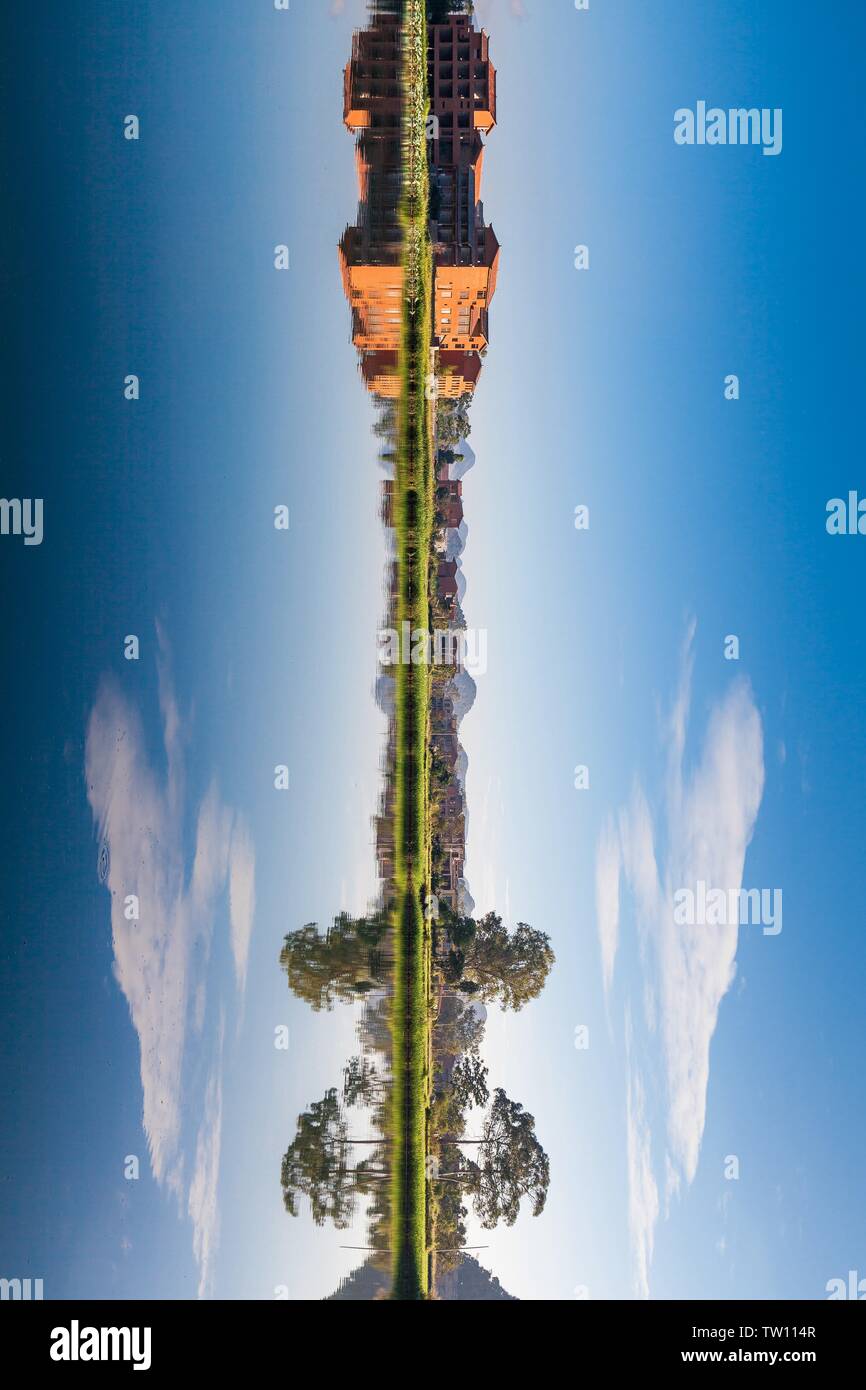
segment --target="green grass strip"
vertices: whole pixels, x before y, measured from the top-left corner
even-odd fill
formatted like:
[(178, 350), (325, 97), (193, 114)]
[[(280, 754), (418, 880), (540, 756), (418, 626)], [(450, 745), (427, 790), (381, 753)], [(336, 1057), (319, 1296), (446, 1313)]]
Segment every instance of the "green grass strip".
[[(428, 1296), (428, 1238), (426, 1165), (428, 1108), (430, 1096), (430, 938), (422, 902), (429, 888), (430, 849), (427, 753), (429, 666), (399, 663), (396, 668), (396, 727), (395, 898), (393, 912), (395, 963), (392, 1021), (393, 1050), (392, 1135), (392, 1299), (421, 1300)], [(405, 105), (403, 132), (403, 185), (400, 211), (404, 294), (402, 316), (395, 486), (395, 517), (398, 563), (397, 626), (429, 630), (429, 558), (433, 521), (432, 409), (425, 395), (432, 328), (433, 258), (428, 232), (428, 172), (425, 124), (428, 110), (426, 7), (422, 0), (405, 0), (403, 31), (403, 78)]]

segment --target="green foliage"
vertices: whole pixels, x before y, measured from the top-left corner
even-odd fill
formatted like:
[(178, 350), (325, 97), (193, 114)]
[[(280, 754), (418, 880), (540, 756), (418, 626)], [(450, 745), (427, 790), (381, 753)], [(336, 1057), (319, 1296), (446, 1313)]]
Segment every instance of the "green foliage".
[(378, 413), (372, 428), (374, 435), (378, 438), (391, 442), (395, 437), (397, 425), (397, 409), (396, 402), (387, 398), (376, 398)]
[(440, 397), (437, 403), (437, 442), (441, 449), (452, 450), (471, 432), (468, 410), (472, 400), (471, 393), (465, 393), (458, 398)]
[(485, 1125), (477, 1159), (469, 1162), (475, 1211), (484, 1229), (491, 1229), (502, 1222), (509, 1226), (515, 1223), (523, 1198), (530, 1199), (533, 1215), (538, 1216), (544, 1208), (550, 1179), (549, 1159), (536, 1136), (534, 1119), (519, 1103), (511, 1101), (502, 1088), (497, 1088)]
[(351, 1107), (358, 1105), (371, 1106), (378, 1098), (381, 1086), (381, 1079), (374, 1064), (364, 1056), (352, 1057), (343, 1072), (343, 1101), (346, 1106)]
[(484, 1022), (478, 1015), (475, 1009), (461, 999), (447, 1000), (447, 1012), (436, 1025), (434, 1031), (434, 1048), (437, 1056), (459, 1056), (464, 1053), (477, 1051), (483, 1038)]
[(335, 918), (331, 929), (324, 936), (319, 933), (317, 924), (311, 923), (286, 936), (280, 956), (280, 964), (287, 974), (289, 987), (295, 995), (310, 1004), (314, 1011), (330, 1010), (336, 1000), (349, 1001), (373, 987), (382, 974), (382, 963), (377, 949), (385, 933), (385, 922), (379, 918), (354, 918), (345, 912)]
[(307, 1196), (313, 1218), (317, 1226), (329, 1221), (338, 1229), (345, 1229), (353, 1222), (357, 1193), (371, 1190), (376, 1185), (368, 1158), (353, 1167), (347, 1129), (335, 1089), (329, 1089), (321, 1101), (315, 1103), (298, 1118), (296, 1136), (283, 1157), (281, 1169), (281, 1184), (285, 1209), (292, 1217), (298, 1214), (300, 1197)]
[(549, 937), (544, 933), (522, 922), (510, 934), (497, 914), (490, 912), (474, 923), (474, 933), (471, 943), (464, 944), (467, 979), (476, 984), (484, 1002), (498, 1002), (502, 1008), (518, 1010), (541, 992), (555, 960)]
[(449, 936), (455, 947), (464, 950), (469, 950), (474, 942), (476, 934), (476, 924), (471, 917), (452, 915), (448, 925)]
[[(395, 722), (394, 973), (392, 1002), (392, 1169), (391, 1198), (392, 1298), (417, 1300), (426, 1297), (428, 1284), (427, 1233), (426, 1133), (429, 1078), (429, 936), (421, 906), (429, 876), (429, 809), (426, 736), (429, 701), (429, 675), (425, 665), (400, 664), (395, 673)], [(394, 510), (397, 553), (396, 621), (416, 628), (429, 626), (429, 580), (427, 564), (432, 532), (433, 478), (430, 422), (426, 385), (432, 326), (433, 256), (428, 234), (427, 90), (426, 15), (423, 0), (405, 0), (403, 15), (403, 178), (400, 210), (404, 296), (401, 327), (400, 394), (397, 405)]]
[(457, 1268), (463, 1259), (461, 1251), (467, 1240), (467, 1230), (465, 1219), (468, 1215), (468, 1209), (463, 1203), (463, 1195), (460, 1185), (447, 1181), (436, 1185), (436, 1228), (437, 1264), (438, 1270), (445, 1271)]
[(472, 0), (427, 0), (427, 15), (429, 23), (444, 23), (451, 14), (465, 14), (471, 16), (474, 12)]
[(444, 967), (444, 971), (446, 982), (453, 985), (457, 983), (462, 977), (465, 966), (465, 957), (462, 951), (451, 949), (445, 960)]
[(488, 1069), (476, 1054), (462, 1056), (452, 1070), (450, 1081), (450, 1087), (460, 1108), (464, 1110), (475, 1106), (483, 1108), (489, 1102), (489, 1092), (487, 1084)]
[(451, 773), (438, 751), (434, 749), (431, 755), (430, 766), (430, 771), (431, 777), (439, 786), (444, 787), (448, 785), (451, 780)]

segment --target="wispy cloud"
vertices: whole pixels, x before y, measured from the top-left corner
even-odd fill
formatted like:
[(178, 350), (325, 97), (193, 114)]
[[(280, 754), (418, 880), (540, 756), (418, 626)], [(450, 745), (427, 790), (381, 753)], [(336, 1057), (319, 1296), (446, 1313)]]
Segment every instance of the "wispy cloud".
[(720, 1003), (734, 979), (738, 932), (737, 921), (716, 928), (675, 926), (670, 908), (676, 888), (702, 880), (729, 888), (742, 887), (746, 850), (752, 836), (764, 788), (763, 736), (760, 717), (747, 682), (738, 679), (710, 715), (702, 756), (691, 778), (683, 779), (680, 766), (673, 767), (669, 833), (671, 853), (666, 875), (666, 901), (658, 919), (662, 1023), (670, 1098), (668, 1133), (673, 1155), (688, 1183), (695, 1177), (705, 1120), (710, 1044), (717, 1022)]
[[(183, 1200), (185, 1160), (181, 1139), (184, 1114), (200, 1112), (201, 1096), (185, 1094), (183, 1073), (189, 1028), (201, 1031), (206, 1013), (206, 972), (214, 921), (221, 906), (227, 905), (231, 946), (238, 988), (244, 987), (254, 907), (254, 849), (242, 819), (222, 802), (214, 782), (197, 807), (187, 808), (184, 750), (189, 736), (171, 683), (164, 641), (160, 632), (159, 690), (162, 766), (152, 762), (140, 713), (113, 677), (102, 680), (88, 723), (85, 752), (86, 791), (99, 838), (109, 846), (108, 888), (111, 898), (111, 923), (115, 977), (126, 999), (139, 1042), (144, 1130), (154, 1177)], [(201, 1196), (203, 1151), (195, 1154), (196, 1222), (206, 1209)], [(188, 869), (183, 849), (187, 823), (194, 824), (194, 850)], [(211, 1249), (196, 1225), (197, 1255)], [(218, 1161), (218, 1136), (210, 1136), (209, 1151)], [(217, 1096), (205, 1100), (205, 1114), (213, 1114)], [(129, 898), (138, 898), (138, 918)]]
[[(665, 1190), (667, 1201), (695, 1176), (705, 1124), (711, 1041), (717, 1025), (720, 1003), (734, 979), (738, 934), (737, 921), (718, 927), (676, 925), (672, 912), (675, 890), (699, 880), (737, 890), (742, 886), (746, 852), (753, 833), (764, 789), (763, 727), (747, 680), (737, 678), (711, 709), (697, 760), (686, 769), (685, 750), (691, 705), (694, 623), (686, 635), (677, 692), (663, 730), (667, 767), (656, 816), (639, 782), (626, 806), (603, 826), (596, 852), (596, 910), (605, 991), (611, 991), (621, 930), (621, 895), (624, 889), (632, 896), (644, 970), (644, 995), (648, 1026), (655, 1027), (657, 1010), (666, 1103)], [(650, 1136), (644, 1113), (644, 1084), (630, 1062), (627, 1102), (631, 1226), (637, 1285), (648, 1290), (647, 1270), (652, 1250), (651, 1234), (658, 1216), (658, 1187), (649, 1170)]]
[(218, 1188), (222, 1126), (222, 1046), (224, 1034), (224, 1018), (220, 1018), (219, 1057), (209, 1077), (205, 1093), (203, 1116), (198, 1132), (193, 1176), (190, 1183), (187, 1209), (193, 1224), (193, 1250), (199, 1266), (200, 1278), (198, 1293), (201, 1299), (211, 1292), (213, 1270), (212, 1264), (219, 1233)]
[(233, 829), (230, 852), (229, 877), (229, 898), (231, 942), (238, 988), (242, 994), (245, 987), (249, 950), (255, 910), (255, 854), (250, 836), (242, 823), (236, 819)]
[(619, 937), (620, 887), (622, 860), (618, 830), (613, 820), (610, 816), (603, 826), (596, 852), (596, 915), (600, 946), (603, 979), (606, 992), (610, 988), (613, 977)]
[[(641, 1298), (649, 1298), (649, 1272), (653, 1250), (655, 1229), (659, 1214), (659, 1196), (651, 1159), (651, 1136), (645, 1113), (644, 1087), (639, 1071), (629, 1067), (626, 1102), (627, 1160), (629, 1190), (629, 1223), (631, 1236), (635, 1294)], [(626, 1020), (627, 1049), (631, 1050), (631, 1031), (630, 1018), (627, 1013)]]

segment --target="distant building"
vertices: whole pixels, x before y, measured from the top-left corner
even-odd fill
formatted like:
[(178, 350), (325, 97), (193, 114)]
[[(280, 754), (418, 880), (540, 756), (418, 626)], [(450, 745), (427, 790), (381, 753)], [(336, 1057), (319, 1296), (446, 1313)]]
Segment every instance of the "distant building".
[(440, 395), (455, 398), (474, 390), (482, 370), (482, 360), (477, 351), (458, 351), (447, 349), (438, 351), (437, 358), (438, 371), (437, 376), (438, 391)]
[(440, 598), (456, 597), (458, 592), (457, 573), (457, 560), (445, 560), (438, 563), (436, 589)]
[(438, 481), (435, 493), (435, 508), (437, 520), (447, 528), (454, 528), (459, 527), (463, 519), (462, 482), (458, 480)]

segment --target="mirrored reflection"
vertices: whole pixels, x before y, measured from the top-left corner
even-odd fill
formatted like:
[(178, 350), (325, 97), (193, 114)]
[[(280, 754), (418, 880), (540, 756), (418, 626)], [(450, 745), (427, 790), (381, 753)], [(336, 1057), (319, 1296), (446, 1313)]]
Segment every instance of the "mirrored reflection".
[(285, 1210), (292, 1219), (307, 1210), (316, 1224), (342, 1232), (364, 1230), (356, 1272), (343, 1281), (333, 1298), (510, 1298), (475, 1254), (474, 1233), (514, 1224), (521, 1212), (541, 1215), (549, 1192), (550, 1164), (531, 1112), (492, 1081), (483, 1050), (488, 1007), (517, 1011), (541, 993), (555, 959), (547, 933), (523, 922), (510, 929), (496, 911), (477, 916), (465, 873), (467, 759), (459, 735), (486, 665), (486, 634), (470, 632), (465, 615), (463, 476), (476, 460), (469, 444), (471, 404), (489, 342), (489, 305), (496, 289), (500, 247), (480, 201), (484, 138), (496, 123), (495, 73), (485, 33), (475, 27), (468, 5), (372, 3), (367, 28), (355, 34), (344, 82), (344, 122), (355, 138), (360, 204), (339, 245), (339, 259), (361, 379), (377, 405), (374, 431), (382, 470), (381, 517), (389, 542), (378, 655), (377, 700), (388, 721), (374, 839), (380, 891), (366, 916), (341, 912), (325, 927), (309, 922), (286, 935), (279, 959), (291, 992), (318, 1013), (349, 1005), (358, 1010), (357, 1049), (329, 1089), (298, 1116), (283, 1157), (280, 1180)]

